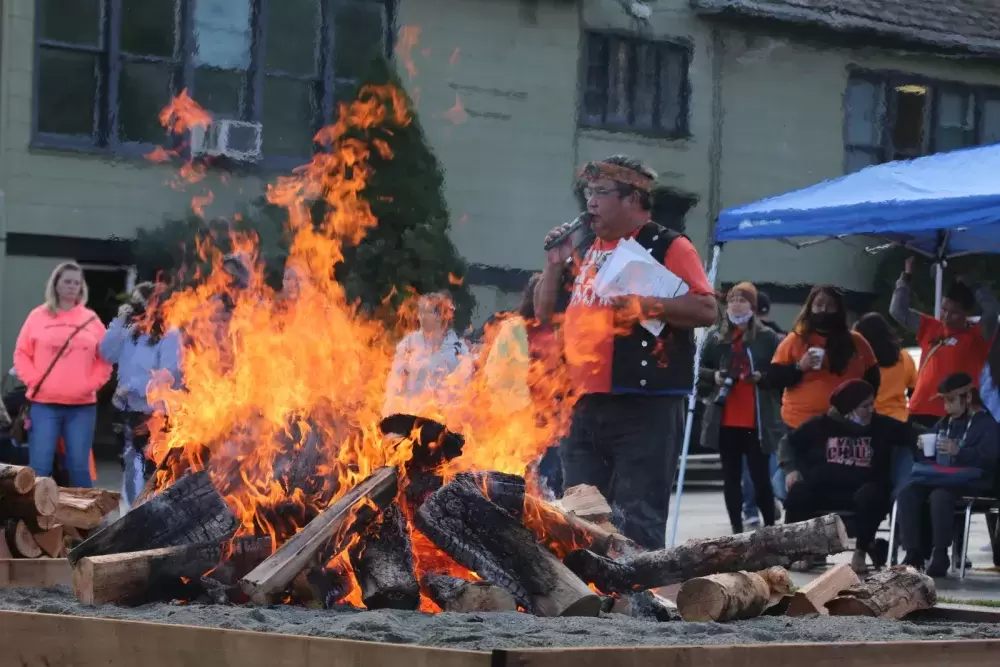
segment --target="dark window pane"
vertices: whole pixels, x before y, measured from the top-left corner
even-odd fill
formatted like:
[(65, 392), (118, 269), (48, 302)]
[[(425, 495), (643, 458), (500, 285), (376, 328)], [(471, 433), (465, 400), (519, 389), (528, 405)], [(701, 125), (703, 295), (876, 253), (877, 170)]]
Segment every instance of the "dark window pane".
[(922, 85), (904, 84), (895, 87), (896, 110), (892, 131), (893, 159), (908, 159), (924, 155), (929, 137), (926, 133), (928, 100), (928, 88)]
[(251, 41), (250, 18), (250, 0), (197, 0), (194, 13), (196, 52), (195, 57), (195, 66), (207, 66), (230, 70), (246, 70), (249, 66)]
[(845, 142), (850, 145), (871, 146), (882, 146), (882, 132), (885, 110), (883, 84), (861, 79), (853, 79), (849, 82), (845, 98), (846, 128)]
[(878, 151), (866, 149), (847, 149), (846, 156), (845, 173), (852, 173), (860, 170), (866, 167), (880, 163)]
[(126, 142), (160, 143), (165, 135), (165, 131), (159, 121), (159, 113), (171, 100), (170, 79), (170, 64), (164, 63), (126, 62), (122, 64), (119, 86), (119, 141)]
[(95, 100), (98, 86), (97, 67), (97, 56), (87, 53), (50, 49), (40, 46), (39, 53), (38, 94), (37, 98), (38, 112), (38, 130), (42, 132), (91, 137), (94, 133)]
[(100, 46), (101, 24), (101, 0), (41, 0), (37, 5), (40, 39), (96, 46)]
[(1000, 98), (989, 98), (984, 101), (982, 113), (982, 144), (989, 144), (1000, 143)]
[(314, 83), (285, 78), (266, 76), (264, 85), (263, 136), (263, 151), (265, 155), (298, 156), (309, 157), (312, 153), (312, 139), (315, 133), (315, 120), (318, 116), (315, 93), (316, 87)]
[(633, 126), (642, 129), (649, 129), (653, 127), (654, 121), (654, 109), (657, 81), (656, 63), (657, 53), (657, 47), (649, 43), (636, 45), (636, 64), (634, 88)]
[(122, 0), (121, 39), (121, 47), (123, 51), (140, 55), (171, 56), (174, 50), (175, 30), (175, 7), (174, 0)]
[(952, 91), (942, 91), (938, 100), (937, 126), (934, 146), (936, 151), (942, 152), (973, 146), (975, 133), (975, 106), (972, 94)]
[(620, 40), (613, 40), (611, 44), (608, 79), (608, 104), (606, 120), (609, 124), (618, 125), (624, 125), (628, 124), (629, 100), (629, 72), (631, 61), (630, 53), (631, 49), (630, 45)]
[(607, 39), (599, 35), (588, 35), (586, 73), (583, 101), (583, 118), (587, 123), (598, 124), (603, 123), (604, 110), (606, 102), (608, 68)]
[(687, 58), (684, 53), (674, 49), (664, 49), (661, 54), (660, 83), (660, 108), (659, 125), (661, 129), (670, 132), (681, 133), (687, 129), (685, 97), (685, 71), (687, 64)]
[(241, 117), (242, 101), (245, 78), (245, 73), (241, 71), (233, 71), (208, 68), (200, 68), (195, 70), (194, 77), (194, 99), (215, 117), (237, 119)]
[(317, 69), (317, 41), (320, 27), (319, 4), (318, 0), (281, 0), (281, 2), (271, 2), (268, 6), (265, 69), (306, 76), (314, 75)]
[(385, 52), (385, 14), (383, 2), (375, 0), (343, 0), (335, 4), (334, 25), (334, 73), (337, 78), (364, 78), (374, 57)]

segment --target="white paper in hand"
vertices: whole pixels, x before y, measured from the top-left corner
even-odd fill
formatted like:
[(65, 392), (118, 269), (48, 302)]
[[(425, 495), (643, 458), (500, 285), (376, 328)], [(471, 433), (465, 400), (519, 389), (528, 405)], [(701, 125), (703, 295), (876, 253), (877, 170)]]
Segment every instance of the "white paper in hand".
[[(631, 295), (664, 298), (673, 298), (687, 294), (689, 287), (683, 280), (651, 256), (648, 251), (633, 239), (627, 239), (620, 242), (612, 253), (607, 258), (595, 277), (594, 290), (600, 299)], [(659, 320), (645, 320), (640, 324), (654, 335), (659, 335), (666, 324)]]

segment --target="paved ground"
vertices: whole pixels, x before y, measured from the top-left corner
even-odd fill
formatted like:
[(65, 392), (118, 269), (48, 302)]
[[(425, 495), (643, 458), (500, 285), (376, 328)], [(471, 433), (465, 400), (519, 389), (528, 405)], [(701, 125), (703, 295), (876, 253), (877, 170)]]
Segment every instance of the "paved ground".
[[(969, 557), (973, 564), (973, 569), (967, 573), (966, 581), (959, 581), (957, 573), (937, 583), (940, 595), (960, 600), (990, 599), (1000, 600), (1000, 573), (992, 571), (992, 559), (989, 553), (980, 549), (989, 542), (984, 518), (980, 515), (973, 518), (969, 552)], [(684, 491), (680, 508), (681, 518), (678, 529), (678, 543), (697, 538), (722, 536), (730, 532), (721, 491), (717, 488), (700, 488)], [(121, 469), (119, 463), (100, 461), (98, 465), (98, 484), (103, 487), (117, 490), (120, 486)], [(792, 573), (792, 580), (800, 587), (821, 572), (811, 573)], [(850, 562), (850, 552), (831, 558), (832, 563)], [(888, 538), (888, 521), (882, 527), (882, 536)], [(671, 503), (672, 512), (677, 506), (676, 494)]]

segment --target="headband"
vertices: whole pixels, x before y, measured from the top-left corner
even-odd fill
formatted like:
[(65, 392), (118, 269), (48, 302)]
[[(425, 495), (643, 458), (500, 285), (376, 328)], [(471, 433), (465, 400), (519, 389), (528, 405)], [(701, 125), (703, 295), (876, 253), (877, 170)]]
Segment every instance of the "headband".
[(654, 179), (630, 168), (601, 161), (588, 163), (580, 172), (580, 177), (590, 181), (603, 178), (627, 185), (646, 192), (652, 191)]

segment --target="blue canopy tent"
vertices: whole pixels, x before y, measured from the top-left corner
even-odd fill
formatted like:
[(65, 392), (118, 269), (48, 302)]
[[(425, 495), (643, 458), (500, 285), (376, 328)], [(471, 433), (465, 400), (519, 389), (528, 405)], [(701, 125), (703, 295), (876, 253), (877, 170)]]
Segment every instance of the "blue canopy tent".
[[(708, 280), (715, 282), (722, 245), (731, 241), (773, 239), (788, 242), (792, 239), (812, 239), (792, 245), (800, 247), (849, 236), (865, 236), (903, 246), (934, 261), (936, 268), (936, 315), (940, 315), (943, 269), (947, 259), (968, 254), (1000, 253), (1000, 145), (992, 145), (875, 166), (806, 188), (722, 211), (718, 218)], [(696, 399), (692, 392), (686, 422), (675, 509), (668, 544), (675, 543)], [(696, 378), (704, 340), (699, 340), (695, 360)]]

